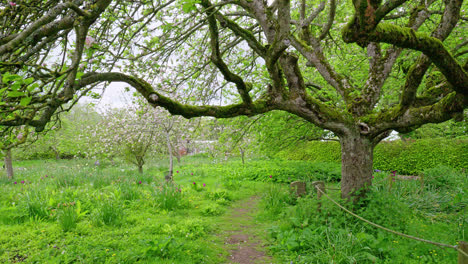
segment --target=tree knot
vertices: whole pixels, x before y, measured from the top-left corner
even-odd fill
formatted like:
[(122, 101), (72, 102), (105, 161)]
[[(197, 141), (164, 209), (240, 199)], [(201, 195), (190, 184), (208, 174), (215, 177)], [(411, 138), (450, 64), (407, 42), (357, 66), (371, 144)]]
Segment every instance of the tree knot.
[(152, 92), (149, 96), (150, 102), (152, 103), (156, 103), (158, 101), (159, 97), (157, 94), (153, 93)]
[(366, 124), (362, 122), (359, 122), (358, 124), (360, 131), (361, 134), (365, 135), (369, 134), (370, 130), (369, 126)]

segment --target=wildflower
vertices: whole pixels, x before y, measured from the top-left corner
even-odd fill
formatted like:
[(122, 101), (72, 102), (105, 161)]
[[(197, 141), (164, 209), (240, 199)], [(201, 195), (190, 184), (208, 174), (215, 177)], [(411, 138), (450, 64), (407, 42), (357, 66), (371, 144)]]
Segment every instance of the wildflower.
[(191, 176), (193, 176), (193, 173), (191, 173)]
[(381, 170), (376, 169), (373, 171), (377, 172), (381, 172)]
[(48, 176), (46, 173), (45, 177), (47, 178)]
[(23, 135), (24, 134), (20, 133), (17, 135), (17, 139), (20, 140), (23, 138)]
[(269, 178), (272, 178), (272, 175), (269, 175)]
[(16, 180), (14, 183), (15, 184), (17, 184)]
[(23, 184), (26, 182), (23, 180), (20, 182)]
[(17, 5), (15, 2), (9, 2), (9, 5), (13, 7)]
[(195, 181), (194, 183), (193, 181), (193, 185), (196, 185)]
[(207, 184), (203, 183), (203, 187), (206, 187), (206, 185)]
[(177, 173), (179, 173), (178, 169), (176, 172)]
[(138, 183), (138, 184), (142, 184), (142, 183), (141, 179)]

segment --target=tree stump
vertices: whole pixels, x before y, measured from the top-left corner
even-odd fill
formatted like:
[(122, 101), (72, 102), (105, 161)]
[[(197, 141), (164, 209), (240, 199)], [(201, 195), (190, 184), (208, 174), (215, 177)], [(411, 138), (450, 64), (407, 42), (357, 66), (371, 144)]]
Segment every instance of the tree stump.
[(296, 197), (298, 197), (306, 195), (307, 191), (306, 188), (306, 184), (305, 182), (295, 181), (290, 184), (290, 189), (292, 193), (295, 193)]

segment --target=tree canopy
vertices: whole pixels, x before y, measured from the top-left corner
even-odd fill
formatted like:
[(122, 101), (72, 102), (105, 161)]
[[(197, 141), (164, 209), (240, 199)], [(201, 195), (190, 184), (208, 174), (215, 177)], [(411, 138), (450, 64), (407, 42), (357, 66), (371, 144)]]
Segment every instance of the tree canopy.
[(26, 1), (11, 2), (1, 10), (0, 71), (2, 75), (0, 124), (9, 132), (11, 127), (27, 125), (41, 131), (54, 115), (72, 105), (82, 96), (90, 93), (95, 86), (104, 87), (112, 82), (124, 82), (136, 89), (151, 105), (163, 107), (173, 114), (189, 117), (208, 116), (223, 118), (245, 115), (250, 116), (277, 110), (286, 111), (334, 133), (342, 141), (344, 195), (371, 182), (373, 147), (393, 130), (408, 132), (426, 123), (439, 123), (460, 115), (468, 104), (468, 76), (467, 3), (460, 0), (439, 0), (409, 1), (405, 0), (301, 1), (277, 0), (273, 1), (251, 0), (218, 1), (202, 0), (122, 1), (101, 0), (42, 1)]

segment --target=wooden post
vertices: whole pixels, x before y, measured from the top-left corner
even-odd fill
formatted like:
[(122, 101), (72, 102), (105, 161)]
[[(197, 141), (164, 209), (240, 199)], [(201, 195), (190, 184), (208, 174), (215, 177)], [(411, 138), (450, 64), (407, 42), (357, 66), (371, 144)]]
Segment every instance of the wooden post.
[(389, 179), (389, 191), (393, 190), (392, 189), (393, 183), (393, 174), (391, 174), (393, 173), (389, 174), (388, 181)]
[[(468, 257), (463, 254), (460, 252), (458, 252), (458, 264), (468, 264)], [(459, 241), (458, 247), (459, 249), (467, 254), (468, 254), (468, 243), (464, 241)]]
[(424, 189), (424, 174), (422, 173), (421, 172), (420, 176), (419, 180), (420, 178), (420, 183), (421, 193)]
[(322, 202), (321, 204), (320, 200), (322, 196), (322, 192), (325, 193), (325, 186), (324, 182), (320, 181), (314, 181), (312, 183), (315, 188), (320, 190), (319, 192), (317, 189), (317, 199), (319, 200), (317, 210), (319, 212), (321, 212), (321, 208)]

